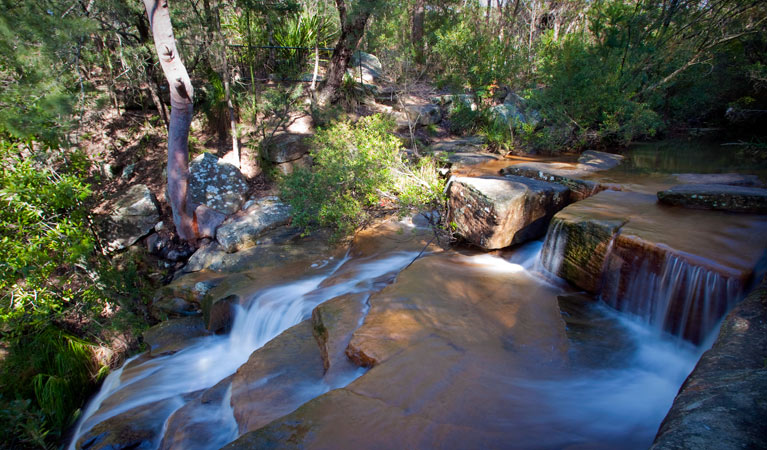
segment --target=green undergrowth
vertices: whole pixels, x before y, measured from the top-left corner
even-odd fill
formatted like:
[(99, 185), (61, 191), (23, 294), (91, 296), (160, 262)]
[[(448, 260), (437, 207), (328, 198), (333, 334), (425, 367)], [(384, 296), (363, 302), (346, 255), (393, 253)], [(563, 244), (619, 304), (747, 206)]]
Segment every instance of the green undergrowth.
[(146, 323), (137, 315), (151, 286), (140, 276), (139, 260), (127, 254), (108, 259), (95, 249), (97, 240), (90, 222), (88, 203), (92, 192), (86, 181), (90, 163), (85, 155), (79, 152), (34, 148), (33, 144), (0, 139), (0, 288), (0, 423), (0, 440), (5, 448), (53, 448), (77, 418), (85, 401), (105, 374), (111, 361), (96, 358), (96, 348), (109, 345), (107, 336), (128, 333), (136, 334)]
[(393, 212), (404, 214), (411, 211), (441, 209), (444, 204), (444, 180), (438, 175), (436, 162), (430, 157), (409, 159), (404, 154), (400, 139), (392, 134), (395, 124), (389, 116), (375, 115), (360, 119), (357, 123), (341, 122), (320, 130), (313, 139), (311, 154), (315, 165), (310, 169), (299, 169), (280, 180), (281, 195), (293, 207), (293, 224), (308, 231), (318, 227), (328, 227), (334, 230), (336, 239), (350, 234), (366, 223), (378, 212)]

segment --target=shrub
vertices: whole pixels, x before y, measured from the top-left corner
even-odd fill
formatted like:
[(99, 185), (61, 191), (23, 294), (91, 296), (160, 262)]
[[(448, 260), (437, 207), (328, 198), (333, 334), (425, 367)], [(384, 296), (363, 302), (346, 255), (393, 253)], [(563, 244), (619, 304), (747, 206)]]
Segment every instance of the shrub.
[(333, 228), (336, 238), (350, 234), (368, 221), (373, 210), (385, 210), (403, 212), (413, 209), (431, 209), (440, 207), (443, 201), (443, 181), (437, 173), (436, 164), (428, 158), (412, 163), (402, 159), (402, 142), (390, 132), (396, 126), (389, 116), (376, 115), (360, 119), (356, 124), (341, 122), (317, 133), (314, 139), (311, 154), (315, 164), (311, 170), (299, 170), (281, 180), (281, 191), (283, 198), (293, 206), (293, 223), (309, 231), (317, 226)]

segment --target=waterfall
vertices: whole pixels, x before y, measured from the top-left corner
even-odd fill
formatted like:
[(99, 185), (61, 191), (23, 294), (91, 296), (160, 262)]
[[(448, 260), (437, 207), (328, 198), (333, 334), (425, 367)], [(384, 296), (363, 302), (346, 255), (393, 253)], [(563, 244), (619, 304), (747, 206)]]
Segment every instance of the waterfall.
[[(661, 330), (697, 343), (702, 341), (718, 324), (721, 319), (742, 295), (743, 287), (740, 280), (726, 276), (702, 265), (698, 265), (681, 256), (667, 252), (658, 270), (647, 258), (637, 255), (633, 261), (624, 261), (611, 252), (606, 256), (605, 270), (600, 298), (615, 309), (637, 316), (650, 325)], [(631, 266), (626, 276), (627, 264)]]
[(558, 220), (554, 217), (548, 229), (545, 237), (540, 259), (540, 267), (554, 275), (558, 276), (564, 256), (568, 236), (566, 230), (563, 225), (564, 221)]
[[(366, 292), (381, 289), (375, 282), (382, 276), (400, 271), (417, 256), (417, 252), (398, 252), (374, 259), (351, 260), (347, 257), (337, 263), (323, 274), (267, 288), (255, 293), (245, 305), (236, 307), (236, 313), (231, 332), (224, 336), (210, 336), (201, 338), (188, 347), (176, 353), (154, 357), (132, 364), (137, 357), (131, 359), (108, 377), (100, 391), (88, 407), (79, 422), (69, 448), (74, 450), (79, 439), (96, 425), (110, 418), (139, 407), (145, 407), (156, 402), (165, 402), (169, 405), (178, 405), (167, 411), (166, 418), (157, 418), (164, 421), (186, 402), (185, 395), (209, 388), (233, 373), (246, 362), (253, 352), (287, 329), (310, 317), (312, 310), (321, 303), (344, 294)], [(322, 391), (338, 388), (352, 381), (354, 377), (339, 377), (330, 384), (322, 387)], [(231, 406), (221, 404), (216, 416), (231, 416)], [(158, 446), (163, 436), (157, 436)]]

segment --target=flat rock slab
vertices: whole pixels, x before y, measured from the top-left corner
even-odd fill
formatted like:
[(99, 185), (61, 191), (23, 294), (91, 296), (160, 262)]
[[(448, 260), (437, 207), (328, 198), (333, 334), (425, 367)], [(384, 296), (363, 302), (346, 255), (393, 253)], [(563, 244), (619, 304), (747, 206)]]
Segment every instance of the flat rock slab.
[(673, 187), (667, 190), (658, 192), (658, 200), (663, 203), (687, 208), (704, 209), (763, 214), (767, 213), (767, 189), (752, 187), (717, 184), (688, 184)]
[(455, 153), (476, 153), (481, 151), (486, 145), (486, 139), (482, 136), (471, 136), (457, 139), (452, 139), (436, 142), (435, 142), (425, 150), (436, 155)]
[[(541, 435), (551, 436), (559, 434), (556, 428), (548, 431), (533, 416), (541, 412), (540, 398), (515, 382), (544, 365), (562, 366), (567, 346), (563, 323), (556, 305), (555, 289), (538, 282), (523, 271), (500, 267), (502, 260), (482, 255), (476, 259), (449, 252), (420, 258), (398, 275), (396, 282), (370, 298), (371, 308), (361, 328), (355, 332), (347, 353), (364, 354), (372, 369), (344, 388), (333, 390), (305, 404), (292, 413), (242, 437), (225, 448), (505, 448), (512, 442), (521, 448), (528, 448), (540, 443)], [(566, 441), (561, 433), (549, 448), (556, 448)], [(512, 282), (516, 289), (507, 289)]]
[(723, 323), (720, 333), (712, 348), (705, 353), (683, 385), (661, 426), (651, 450), (706, 448), (725, 449), (764, 448), (767, 434), (767, 370), (765, 363), (767, 359), (767, 280), (730, 312)]
[(448, 189), (450, 214), (449, 221), (455, 224), (456, 232), (472, 244), (487, 250), (497, 249), (525, 242), (543, 236), (551, 218), (556, 212), (565, 207), (569, 199), (569, 189), (562, 185), (521, 177), (454, 177)]
[(613, 189), (620, 190), (616, 185), (606, 185), (590, 180), (584, 180), (576, 178), (572, 178), (524, 166), (510, 166), (501, 170), (502, 175), (520, 176), (560, 184), (570, 189), (570, 200), (573, 202), (580, 201), (606, 189)]
[(587, 150), (581, 154), (578, 160), (579, 164), (589, 167), (596, 171), (608, 170), (618, 166), (622, 163), (624, 156), (616, 154), (609, 153), (592, 150)]
[(240, 215), (229, 218), (217, 228), (216, 238), (224, 251), (230, 253), (245, 249), (256, 245), (260, 236), (267, 231), (289, 223), (291, 210), (290, 206), (273, 197), (268, 197), (259, 200)]
[(111, 251), (120, 250), (134, 244), (137, 240), (153, 231), (154, 227), (160, 220), (158, 203), (153, 193), (143, 183), (133, 186), (117, 200), (114, 212), (110, 215), (107, 232), (108, 240), (107, 249)]
[(229, 215), (238, 211), (245, 199), (245, 195), (248, 190), (248, 186), (240, 170), (232, 164), (223, 161), (211, 154), (206, 152), (192, 160), (189, 167), (190, 172), (189, 185), (189, 198), (192, 203), (198, 205), (202, 204), (224, 215)]
[(697, 174), (692, 173), (687, 173), (683, 174), (675, 174), (673, 175), (680, 184), (719, 184), (740, 186), (761, 187), (763, 184), (757, 175), (750, 175), (735, 173)]

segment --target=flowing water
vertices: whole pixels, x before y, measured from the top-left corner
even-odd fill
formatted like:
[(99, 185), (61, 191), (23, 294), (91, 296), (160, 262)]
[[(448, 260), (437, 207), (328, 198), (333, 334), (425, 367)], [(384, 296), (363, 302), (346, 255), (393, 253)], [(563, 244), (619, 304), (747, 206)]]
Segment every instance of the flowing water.
[[(739, 255), (714, 257), (699, 264), (673, 255), (663, 258), (660, 268), (648, 261), (634, 260), (634, 275), (622, 282), (609, 280), (617, 274), (612, 259), (621, 256), (614, 239), (609, 241), (602, 270), (605, 280), (600, 300), (577, 290), (552, 274), (558, 273), (567, 242), (561, 223), (554, 222), (544, 240), (489, 255), (466, 250), (420, 252), (391, 245), (391, 235), (374, 236), (341, 259), (307, 262), (309, 269), (265, 283), (243, 296), (228, 334), (198, 337), (182, 350), (168, 355), (134, 357), (107, 377), (99, 393), (92, 399), (76, 429), (70, 448), (106, 448), (101, 436), (121, 418), (132, 423), (151, 422), (143, 445), (155, 448), (219, 448), (268, 422), (278, 436), (284, 424), (311, 423), (309, 447), (417, 447), (618, 448), (648, 448), (678, 389), (712, 339), (723, 312), (743, 295), (745, 283), (707, 269), (723, 259), (733, 267)], [(357, 302), (361, 314), (347, 327), (360, 333), (352, 343), (379, 361), (369, 370), (348, 363), (317, 375), (279, 381), (291, 368), (255, 371), (256, 379), (246, 378), (259, 358), (272, 358), (275, 352), (290, 355), (315, 307), (332, 299)], [(257, 426), (241, 419), (248, 410), (241, 397), (251, 395), (268, 405), (271, 393), (282, 398), (286, 384), (293, 389), (287, 410), (264, 406), (265, 420)], [(699, 346), (678, 338), (684, 331), (668, 323), (669, 309), (683, 309), (682, 326), (693, 318), (704, 323)], [(683, 234), (690, 249), (706, 239), (713, 240), (711, 254), (731, 245), (728, 235), (712, 235), (703, 229), (700, 239)], [(711, 225), (733, 233), (755, 232), (720, 214), (722, 222)], [(659, 213), (643, 197), (629, 207), (641, 217)], [(645, 184), (632, 177), (640, 193), (669, 183), (663, 175)], [(611, 172), (604, 177), (627, 182), (626, 173)], [(675, 218), (683, 228), (695, 223), (697, 218)], [(292, 411), (305, 402), (314, 406)], [(641, 154), (631, 161), (650, 160)]]

